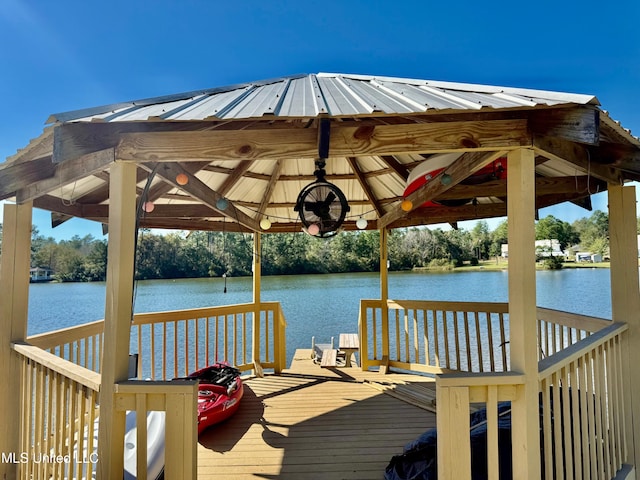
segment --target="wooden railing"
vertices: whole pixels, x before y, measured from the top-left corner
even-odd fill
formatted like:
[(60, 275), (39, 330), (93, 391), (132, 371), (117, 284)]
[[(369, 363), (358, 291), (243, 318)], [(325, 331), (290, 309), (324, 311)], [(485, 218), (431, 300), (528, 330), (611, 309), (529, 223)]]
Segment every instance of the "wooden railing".
[[(196, 381), (181, 381), (177, 382), (165, 381), (133, 381), (115, 384), (116, 409), (120, 411), (136, 411), (136, 445), (147, 445), (147, 411), (165, 411), (165, 456), (164, 479), (197, 479), (197, 409), (198, 387)], [(147, 456), (147, 448), (137, 448), (137, 479), (146, 478)]]
[[(124, 455), (124, 442), (114, 442), (105, 449), (107, 459), (98, 456), (97, 443), (97, 424), (101, 378), (99, 374), (27, 343), (19, 343), (12, 346), (22, 362), (21, 396), (20, 429), (20, 452), (12, 452), (13, 458), (3, 458), (18, 465), (18, 478), (94, 478), (99, 461), (109, 461), (108, 457)], [(197, 425), (197, 382), (133, 382), (129, 381), (115, 385), (116, 405), (119, 410), (137, 411), (137, 445), (147, 445), (147, 412), (152, 411), (166, 411), (165, 438), (165, 478), (196, 479)], [(137, 448), (138, 478), (144, 478), (147, 466), (147, 448)], [(118, 452), (111, 450), (114, 444), (122, 446)]]
[(445, 302), (402, 300), (388, 300), (385, 305), (379, 300), (361, 300), (359, 321), (361, 361), (363, 370), (375, 366), (386, 365), (402, 369), (434, 373), (449, 371), (508, 371), (508, 304), (502, 303)]
[(593, 478), (612, 479), (627, 459), (626, 430), (627, 413), (625, 407), (624, 394), (622, 338), (628, 327), (624, 324), (611, 324), (592, 335), (539, 362), (539, 379), (542, 404), (541, 428), (543, 432), (543, 470), (546, 478), (564, 479)]
[(270, 369), (279, 372), (286, 366), (285, 321), (279, 302), (263, 302), (257, 310), (255, 304), (245, 304), (155, 313), (135, 314), (132, 329), (132, 351), (139, 353), (138, 378), (168, 379), (183, 376), (217, 361), (226, 361), (243, 371), (259, 368)]
[[(263, 302), (257, 307), (252, 303), (236, 305), (173, 311), (135, 314), (132, 325), (131, 346), (132, 353), (138, 353), (138, 377), (162, 380), (182, 376), (217, 361), (227, 361), (243, 371), (259, 368), (270, 369), (279, 372), (286, 367), (286, 323), (280, 304), (276, 302)], [(104, 324), (103, 320), (29, 337), (30, 343), (93, 371), (99, 372)]]
[[(541, 469), (545, 478), (559, 479), (574, 479), (589, 478), (612, 479), (628, 459), (627, 433), (624, 382), (622, 376), (624, 361), (622, 347), (624, 333), (628, 328), (625, 324), (609, 325), (539, 362), (541, 453)], [(486, 452), (487, 478), (500, 479), (500, 464), (508, 465), (519, 460), (514, 458), (502, 463), (501, 455), (511, 455), (510, 444), (499, 445), (499, 403), (513, 401), (525, 379), (518, 373), (456, 373), (437, 375), (437, 380), (438, 478), (445, 479), (471, 478), (471, 433), (475, 427), (470, 425), (470, 408), (486, 407), (486, 413)], [(515, 430), (523, 423), (511, 416), (509, 404), (502, 404), (502, 410), (509, 415), (506, 429)], [(480, 448), (474, 455), (485, 454)]]
[[(361, 300), (359, 320), (361, 361), (363, 369), (384, 365), (401, 369), (433, 373), (457, 371), (466, 372), (498, 372), (509, 371), (509, 320), (508, 303), (445, 302), (405, 300), (388, 300), (385, 306), (381, 300)], [(539, 359), (552, 355), (611, 324), (610, 320), (537, 307), (538, 323)]]
[(538, 307), (537, 310), (538, 326), (539, 360), (559, 352), (594, 333), (610, 325), (612, 321), (605, 319)]
[(22, 365), (21, 397), (22, 412), (15, 412), (21, 419), (20, 452), (14, 452), (18, 457), (18, 478), (91, 478), (91, 473), (95, 471), (97, 456), (90, 454), (95, 450), (93, 426), (96, 418), (98, 397), (100, 386), (100, 375), (28, 344), (14, 344), (13, 348), (19, 355)]
[[(499, 403), (513, 401), (519, 393), (518, 389), (524, 385), (524, 375), (511, 373), (465, 373), (438, 375), (436, 379), (436, 393), (438, 445), (437, 451), (438, 471), (438, 479), (471, 479), (471, 433), (476, 428), (486, 428), (486, 444), (487, 466), (486, 478), (496, 480), (500, 478), (499, 468), (501, 455), (511, 455), (510, 446), (500, 445), (499, 438)], [(480, 424), (470, 425), (470, 412), (472, 403), (477, 409), (481, 406), (486, 408), (486, 420)], [(503, 409), (503, 414), (510, 415), (509, 409)]]
[(29, 344), (36, 346), (53, 354), (59, 357), (70, 361), (75, 364), (96, 372), (100, 372), (100, 363), (102, 352), (104, 324), (104, 320), (99, 320), (93, 322), (41, 334), (34, 335), (27, 338)]

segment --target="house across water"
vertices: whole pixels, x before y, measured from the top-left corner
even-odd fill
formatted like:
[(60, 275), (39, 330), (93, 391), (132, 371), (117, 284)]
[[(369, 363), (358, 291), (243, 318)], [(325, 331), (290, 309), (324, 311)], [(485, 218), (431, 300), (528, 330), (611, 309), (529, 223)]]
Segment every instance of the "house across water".
[(30, 283), (48, 282), (53, 280), (52, 271), (51, 269), (39, 267), (30, 268)]

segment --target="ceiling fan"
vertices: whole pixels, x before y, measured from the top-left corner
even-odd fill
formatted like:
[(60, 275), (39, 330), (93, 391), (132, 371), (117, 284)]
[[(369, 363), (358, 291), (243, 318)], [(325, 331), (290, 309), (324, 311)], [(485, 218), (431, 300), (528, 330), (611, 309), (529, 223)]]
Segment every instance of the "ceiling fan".
[(325, 162), (323, 158), (315, 161), (316, 169), (314, 173), (316, 180), (302, 189), (298, 196), (294, 210), (298, 212), (305, 231), (310, 235), (322, 238), (326, 238), (336, 235), (344, 221), (347, 213), (350, 209), (346, 198), (342, 191), (335, 185), (325, 180)]

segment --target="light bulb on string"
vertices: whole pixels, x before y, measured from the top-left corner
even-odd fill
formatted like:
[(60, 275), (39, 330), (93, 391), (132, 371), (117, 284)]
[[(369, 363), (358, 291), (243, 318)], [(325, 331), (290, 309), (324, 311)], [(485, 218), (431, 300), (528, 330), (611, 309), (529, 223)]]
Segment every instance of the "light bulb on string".
[(366, 219), (362, 217), (360, 217), (356, 222), (356, 227), (361, 230), (367, 229), (366, 228), (368, 223)]
[(445, 186), (447, 186), (451, 184), (452, 183), (452, 179), (451, 175), (444, 173), (441, 177), (441, 184)]
[(155, 206), (153, 202), (149, 201), (143, 203), (143, 209), (146, 213), (150, 213), (154, 210)]
[(272, 224), (272, 223), (268, 217), (265, 217), (260, 220), (260, 227), (264, 230), (268, 230), (271, 228)]
[(315, 236), (319, 234), (320, 228), (318, 225), (319, 224), (313, 223), (315, 224), (311, 224), (308, 228), (307, 231), (310, 235)]
[(406, 212), (412, 211), (413, 205), (412, 201), (408, 199), (404, 199), (401, 204), (401, 209)]
[(188, 183), (189, 179), (187, 175), (183, 173), (180, 173), (176, 175), (176, 183), (180, 185), (185, 185)]
[(227, 199), (223, 197), (220, 197), (216, 202), (216, 207), (220, 210), (225, 210), (227, 209), (229, 204)]

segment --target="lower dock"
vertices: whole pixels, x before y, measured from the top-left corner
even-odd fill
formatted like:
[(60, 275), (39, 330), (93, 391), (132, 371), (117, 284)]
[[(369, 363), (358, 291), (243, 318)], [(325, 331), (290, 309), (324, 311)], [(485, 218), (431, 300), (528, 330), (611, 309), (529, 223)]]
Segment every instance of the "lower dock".
[(311, 360), (311, 350), (296, 350), (291, 366), (280, 375), (268, 375), (263, 378), (252, 377), (246, 380), (244, 397), (237, 413), (227, 421), (206, 431), (200, 436), (198, 450), (198, 479), (368, 479), (383, 478), (384, 470), (393, 455), (401, 454), (403, 446), (436, 425), (435, 413), (385, 393), (383, 388), (373, 388), (368, 382), (391, 384), (397, 382), (407, 386), (419, 382), (421, 391), (432, 391), (435, 398), (435, 381), (427, 377), (393, 373), (385, 375), (375, 372), (363, 372), (359, 367), (322, 368)]

